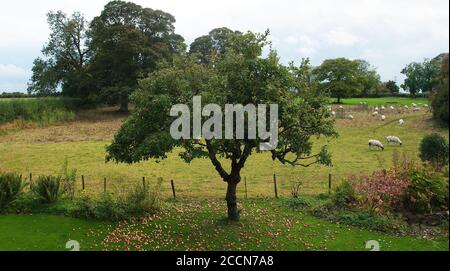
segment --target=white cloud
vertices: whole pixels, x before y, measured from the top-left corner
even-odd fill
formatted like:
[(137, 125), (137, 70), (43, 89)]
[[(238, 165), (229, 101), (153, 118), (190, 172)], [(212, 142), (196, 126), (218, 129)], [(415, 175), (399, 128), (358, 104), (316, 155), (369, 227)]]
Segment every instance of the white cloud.
[(342, 29), (337, 29), (339, 30), (332, 30), (325, 34), (324, 36), (324, 40), (331, 46), (353, 46), (364, 43), (364, 40), (353, 34)]
[(16, 66), (17, 65), (9, 64), (0, 64), (0, 79), (4, 79), (11, 78), (9, 79), (21, 78), (29, 76), (30, 72), (26, 70)]
[[(208, 33), (211, 29), (224, 26), (243, 31), (250, 30), (260, 32), (270, 28), (272, 37), (273, 45), (284, 63), (304, 57), (309, 56), (314, 64), (320, 64), (324, 59), (337, 57), (358, 58), (365, 55), (377, 68), (385, 81), (400, 75), (400, 71), (407, 62), (420, 60), (424, 57), (432, 57), (449, 49), (449, 0), (347, 0), (343, 1), (329, 0), (278, 0), (230, 0), (226, 1), (216, 0), (132, 0), (140, 5), (169, 12), (176, 17), (176, 31), (184, 37), (189, 44), (197, 37)], [(62, 10), (68, 13), (80, 10), (89, 20), (98, 15), (108, 0), (42, 0), (38, 1), (17, 0), (2, 2), (0, 13), (0, 63), (9, 63), (28, 71), (35, 56), (31, 52), (37, 52), (36, 48), (41, 48), (49, 35), (45, 14), (50, 10)], [(23, 77), (22, 89), (26, 89), (27, 80)]]

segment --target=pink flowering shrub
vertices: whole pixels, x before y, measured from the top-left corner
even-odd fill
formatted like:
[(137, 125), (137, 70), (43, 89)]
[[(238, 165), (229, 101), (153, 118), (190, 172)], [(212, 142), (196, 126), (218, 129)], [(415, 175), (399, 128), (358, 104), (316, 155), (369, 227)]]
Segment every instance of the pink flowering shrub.
[(410, 184), (409, 180), (397, 177), (394, 171), (389, 170), (375, 171), (372, 175), (359, 177), (357, 181), (353, 178), (351, 182), (357, 196), (357, 200), (359, 207), (376, 212), (385, 212), (394, 211), (401, 208), (403, 198)]

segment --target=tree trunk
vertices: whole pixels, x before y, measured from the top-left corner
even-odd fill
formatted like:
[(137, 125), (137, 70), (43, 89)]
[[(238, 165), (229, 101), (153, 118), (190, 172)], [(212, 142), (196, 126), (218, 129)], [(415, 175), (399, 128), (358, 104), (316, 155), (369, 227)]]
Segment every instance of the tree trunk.
[(124, 100), (122, 100), (120, 104), (120, 108), (119, 111), (122, 112), (126, 112), (130, 111), (128, 109), (128, 100), (126, 99)]
[(228, 182), (226, 198), (228, 211), (228, 219), (234, 221), (239, 221), (239, 211), (237, 207), (237, 198), (236, 194), (237, 182), (234, 180), (229, 180)]
[(338, 96), (337, 99), (337, 103), (340, 104), (341, 102), (341, 97)]

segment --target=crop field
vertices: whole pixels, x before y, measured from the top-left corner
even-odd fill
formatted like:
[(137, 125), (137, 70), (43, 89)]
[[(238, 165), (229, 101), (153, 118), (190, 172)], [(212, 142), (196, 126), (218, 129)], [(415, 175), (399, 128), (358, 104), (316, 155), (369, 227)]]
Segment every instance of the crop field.
[[(162, 189), (165, 196), (169, 197), (171, 193), (170, 180), (174, 180), (177, 193), (180, 197), (214, 197), (223, 196), (226, 186), (220, 179), (209, 160), (205, 159), (194, 160), (191, 164), (184, 163), (178, 156), (178, 151), (171, 152), (167, 159), (159, 162), (149, 161), (131, 165), (125, 164), (105, 163), (105, 146), (110, 143), (114, 134), (126, 117), (104, 108), (100, 111), (89, 111), (80, 113), (75, 121), (48, 127), (38, 127), (16, 130), (5, 130), (0, 138), (0, 171), (17, 172), (27, 177), (31, 172), (34, 176), (46, 174), (57, 174), (60, 170), (63, 161), (67, 158), (70, 167), (77, 169), (78, 179), (77, 187), (81, 189), (81, 174), (85, 177), (87, 193), (100, 193), (103, 189), (103, 179), (107, 178), (107, 189), (112, 192), (121, 191), (131, 183), (140, 183), (143, 176), (153, 183), (159, 176), (164, 179)], [(435, 127), (430, 119), (431, 114), (424, 109), (419, 112), (385, 112), (387, 119), (383, 121), (367, 112), (358, 110), (356, 106), (345, 106), (346, 114), (352, 114), (355, 119), (336, 119), (336, 126), (340, 136), (327, 142), (323, 138), (315, 139), (317, 148), (323, 144), (328, 144), (333, 158), (333, 167), (317, 166), (306, 168), (283, 165), (276, 161), (272, 161), (268, 153), (257, 154), (250, 157), (242, 175), (247, 183), (248, 197), (261, 197), (274, 196), (273, 173), (277, 176), (279, 195), (289, 196), (293, 183), (302, 182), (301, 193), (309, 195), (317, 195), (328, 191), (328, 176), (332, 173), (332, 186), (336, 185), (343, 179), (353, 174), (370, 173), (377, 168), (390, 166), (394, 152), (418, 160), (418, 148), (421, 138), (426, 134), (437, 131), (448, 138), (448, 130)], [(369, 150), (367, 143), (369, 139), (378, 139), (385, 143), (387, 135), (398, 135), (404, 142), (403, 146), (388, 145), (384, 151)], [(239, 196), (244, 197), (244, 181), (238, 187)], [(397, 123), (400, 118), (405, 119), (405, 125), (401, 126)]]

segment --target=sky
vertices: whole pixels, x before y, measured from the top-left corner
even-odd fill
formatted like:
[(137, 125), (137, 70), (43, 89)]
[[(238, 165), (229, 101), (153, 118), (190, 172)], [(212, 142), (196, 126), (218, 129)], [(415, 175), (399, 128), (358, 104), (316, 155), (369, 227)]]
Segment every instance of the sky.
[[(303, 57), (309, 57), (313, 65), (320, 65), (324, 59), (342, 57), (367, 60), (376, 67), (383, 81), (392, 80), (402, 83), (404, 78), (400, 72), (405, 65), (411, 62), (434, 57), (441, 53), (449, 51), (449, 0), (248, 0), (134, 0), (137, 4), (171, 13), (176, 19), (176, 32), (182, 35), (188, 45), (197, 37), (207, 34), (212, 29), (225, 26), (234, 30), (260, 32), (270, 29), (273, 47), (278, 53), (282, 62), (286, 64), (292, 61), (298, 64)], [(0, 0), (0, 92), (25, 91), (31, 75), (32, 61), (41, 55), (40, 51), (48, 39), (49, 31), (46, 20), (46, 12), (61, 10), (68, 14), (79, 11), (89, 20), (98, 15), (108, 0), (13, 0)]]

